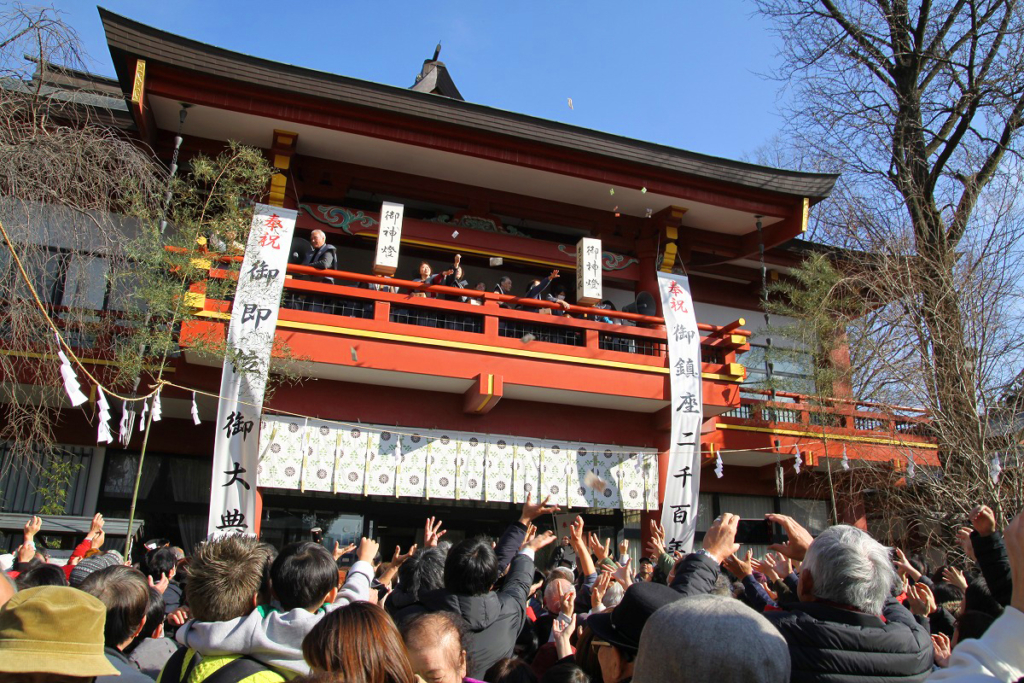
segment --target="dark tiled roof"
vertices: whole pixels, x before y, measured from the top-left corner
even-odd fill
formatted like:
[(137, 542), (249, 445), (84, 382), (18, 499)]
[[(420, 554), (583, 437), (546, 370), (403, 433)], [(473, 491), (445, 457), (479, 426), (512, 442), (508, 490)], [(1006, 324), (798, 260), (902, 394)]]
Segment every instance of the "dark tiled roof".
[(540, 143), (749, 188), (816, 199), (825, 198), (831, 191), (838, 176), (781, 170), (718, 158), (447, 98), (275, 62), (230, 51), (162, 31), (99, 8), (101, 17), (122, 88), (130, 89), (131, 81), (124, 56), (135, 56), (222, 78), (289, 93), (295, 93), (501, 135), (520, 140)]

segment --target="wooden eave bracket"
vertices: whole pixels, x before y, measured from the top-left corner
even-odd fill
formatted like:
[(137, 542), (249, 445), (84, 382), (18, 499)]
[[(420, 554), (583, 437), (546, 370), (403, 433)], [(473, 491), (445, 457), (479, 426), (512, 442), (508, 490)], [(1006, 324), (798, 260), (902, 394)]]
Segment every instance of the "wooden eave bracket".
[(463, 413), (474, 415), (483, 415), (489, 413), (498, 404), (503, 394), (503, 376), (486, 373), (481, 373), (474, 378), (472, 386), (464, 393)]

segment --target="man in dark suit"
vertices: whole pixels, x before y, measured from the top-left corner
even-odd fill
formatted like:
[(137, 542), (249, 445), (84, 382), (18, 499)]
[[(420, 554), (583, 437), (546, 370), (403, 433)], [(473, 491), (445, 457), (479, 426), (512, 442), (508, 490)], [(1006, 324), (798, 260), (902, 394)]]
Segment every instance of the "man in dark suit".
[[(327, 245), (325, 233), (320, 230), (314, 230), (311, 235), (310, 242), (312, 249), (301, 262), (300, 265), (310, 266), (319, 270), (332, 270), (337, 269), (338, 263), (336, 248), (332, 245)], [(308, 305), (306, 309), (315, 312), (326, 312), (326, 305), (323, 297), (311, 296), (307, 298)], [(332, 284), (336, 281), (330, 277), (316, 278), (311, 276), (306, 276), (302, 278)]]

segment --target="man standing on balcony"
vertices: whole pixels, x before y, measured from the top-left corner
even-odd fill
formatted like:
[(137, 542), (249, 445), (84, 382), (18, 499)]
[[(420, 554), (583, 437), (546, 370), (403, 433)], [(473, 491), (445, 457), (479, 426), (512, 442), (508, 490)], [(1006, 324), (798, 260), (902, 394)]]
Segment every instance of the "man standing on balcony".
[[(494, 293), (502, 295), (510, 295), (512, 290), (512, 282), (510, 276), (503, 276), (494, 288)], [(503, 303), (499, 303), (499, 306), (503, 308), (507, 308), (510, 307)]]
[[(325, 233), (321, 230), (314, 230), (311, 234), (310, 243), (313, 248), (302, 261), (300, 265), (309, 266), (319, 270), (335, 270), (338, 264), (336, 249), (333, 245), (327, 245)], [(312, 296), (308, 298), (309, 306), (305, 309), (315, 312), (325, 312), (324, 297)], [(302, 279), (334, 284), (334, 279), (330, 277), (317, 278), (305, 275)]]

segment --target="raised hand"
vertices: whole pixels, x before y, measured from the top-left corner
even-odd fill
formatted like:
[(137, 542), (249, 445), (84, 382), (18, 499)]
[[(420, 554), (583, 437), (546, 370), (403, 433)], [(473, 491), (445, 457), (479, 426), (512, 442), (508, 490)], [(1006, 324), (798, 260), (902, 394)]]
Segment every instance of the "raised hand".
[(363, 537), (359, 544), (357, 554), (357, 560), (372, 563), (379, 550), (379, 543), (371, 539)]
[(603, 544), (595, 533), (592, 532), (588, 534), (588, 544), (591, 551), (595, 556), (598, 564), (609, 556), (611, 538), (606, 538)]
[(981, 537), (986, 537), (992, 534), (996, 529), (996, 525), (995, 514), (989, 506), (985, 505), (978, 505), (970, 512), (970, 520), (975, 530)]
[(552, 531), (548, 530), (541, 534), (534, 537), (525, 547), (532, 549), (535, 552), (555, 541), (556, 537)]
[(664, 529), (657, 521), (652, 519), (650, 522), (650, 539), (647, 544), (645, 549), (649, 558), (656, 562), (665, 552), (665, 533)]
[(613, 577), (618, 583), (622, 585), (624, 589), (628, 589), (633, 584), (633, 576), (630, 568), (631, 564), (631, 558), (627, 558), (625, 565), (616, 565), (616, 569), (611, 572)]
[(429, 548), (436, 547), (443, 536), (447, 531), (441, 529), (442, 524), (442, 520), (437, 520), (432, 516), (426, 520), (424, 531), (424, 547)]
[(781, 579), (775, 569), (777, 562), (769, 552), (763, 560), (751, 559), (752, 568), (763, 573), (771, 584)]
[(105, 541), (105, 531), (102, 529), (100, 529), (92, 540), (92, 549), (97, 549), (101, 548)]
[(335, 563), (344, 555), (356, 549), (356, 544), (349, 544), (343, 547), (340, 546), (340, 542), (336, 540), (332, 553)]
[(943, 579), (948, 583), (957, 587), (963, 591), (967, 589), (967, 582), (962, 572), (958, 569), (954, 567), (945, 567), (942, 572)]
[(794, 571), (793, 562), (787, 557), (781, 553), (775, 553), (775, 559), (777, 560), (776, 567), (776, 572), (784, 579), (790, 575)]
[(552, 625), (557, 658), (561, 659), (572, 655), (571, 638), (576, 628), (576, 616), (570, 608), (568, 620), (560, 619), (555, 619)]
[(522, 514), (519, 521), (525, 526), (544, 514), (549, 514), (559, 511), (558, 505), (548, 506), (550, 496), (545, 497), (539, 504), (532, 504), (532, 493), (528, 493), (526, 501), (523, 506)]
[(192, 618), (191, 612), (188, 607), (180, 607), (167, 615), (168, 622), (175, 626), (181, 626)]
[(789, 516), (776, 514), (768, 514), (764, 517), (770, 521), (781, 525), (787, 533), (788, 539), (785, 543), (770, 545), (769, 549), (779, 552), (794, 560), (802, 561), (813, 540), (811, 534), (795, 520)]
[(895, 548), (895, 554), (894, 563), (900, 576), (908, 577), (915, 581), (919, 580), (921, 576), (921, 572), (917, 571), (911, 564), (901, 549)]
[(559, 277), (559, 269), (554, 269), (549, 276), (550, 281)]
[(401, 553), (400, 546), (396, 546), (391, 562), (393, 566), (398, 567), (405, 563), (408, 559), (414, 555), (417, 549), (417, 545), (413, 544), (407, 553), (403, 554)]
[(92, 538), (103, 529), (105, 521), (101, 513), (96, 513), (91, 522), (89, 531), (86, 538)]
[(738, 551), (740, 546), (735, 541), (739, 520), (739, 516), (729, 513), (725, 513), (714, 521), (706, 533), (703, 542), (702, 546), (720, 565), (728, 557)]
[(613, 578), (611, 571), (602, 571), (598, 576), (591, 590), (591, 605), (594, 609), (599, 608), (602, 604), (604, 596)]
[(937, 607), (934, 596), (926, 584), (919, 583), (908, 588), (907, 595), (910, 609), (912, 613), (919, 616), (926, 617), (936, 611)]
[(619, 556), (620, 558), (628, 555), (629, 545), (629, 540), (624, 538), (619, 544), (618, 548), (619, 550)]
[(724, 563), (727, 569), (735, 576), (741, 579), (747, 576), (751, 576), (753, 572), (752, 559), (752, 550), (748, 549), (743, 559), (741, 559), (734, 553), (725, 558)]
[(971, 529), (965, 527), (958, 530), (957, 535), (957, 539), (959, 544), (967, 557), (974, 562), (978, 562), (973, 549), (973, 544), (970, 537)]
[(944, 634), (939, 633), (931, 635), (934, 652), (934, 661), (936, 665), (942, 668), (948, 667), (951, 654), (951, 648), (950, 639)]
[(41, 518), (37, 516), (32, 516), (25, 524), (23, 530), (24, 537), (26, 544), (32, 541), (37, 533), (41, 530), (42, 522)]
[(155, 582), (152, 576), (147, 576), (147, 581), (149, 586), (156, 589), (161, 595), (164, 594), (169, 585), (169, 579), (167, 575), (162, 573), (160, 580)]

